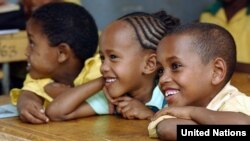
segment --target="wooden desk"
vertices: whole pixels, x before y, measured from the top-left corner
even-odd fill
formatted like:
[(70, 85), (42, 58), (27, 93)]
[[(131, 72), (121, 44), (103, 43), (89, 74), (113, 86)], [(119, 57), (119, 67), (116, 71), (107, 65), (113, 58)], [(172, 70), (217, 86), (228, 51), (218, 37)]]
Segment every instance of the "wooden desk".
[[(3, 139), (17, 141), (24, 141), (28, 140), (37, 141), (79, 141), (83, 140), (86, 141), (129, 141), (155, 141), (158, 139), (152, 139), (148, 137), (147, 128), (149, 121), (143, 120), (127, 120), (114, 116), (95, 116), (93, 117), (85, 118), (64, 122), (51, 122), (47, 124), (35, 125), (23, 123), (17, 118), (12, 118), (0, 119), (0, 140)], [(0, 103), (5, 103), (10, 99), (6, 96), (0, 96)]]

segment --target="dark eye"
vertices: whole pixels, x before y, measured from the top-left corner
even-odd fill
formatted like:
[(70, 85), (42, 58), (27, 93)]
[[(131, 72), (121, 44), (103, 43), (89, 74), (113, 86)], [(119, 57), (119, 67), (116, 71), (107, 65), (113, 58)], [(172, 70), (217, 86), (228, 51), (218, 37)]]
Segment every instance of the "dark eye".
[(171, 70), (174, 71), (175, 71), (181, 67), (182, 65), (181, 64), (173, 63), (171, 66)]
[(100, 55), (100, 58), (102, 62), (103, 62), (105, 58), (104, 57), (103, 55)]
[(112, 59), (116, 59), (118, 57), (115, 55), (110, 55), (111, 60)]
[(164, 71), (165, 70), (161, 67), (160, 67), (157, 72), (158, 72), (158, 75), (159, 77), (163, 75)]

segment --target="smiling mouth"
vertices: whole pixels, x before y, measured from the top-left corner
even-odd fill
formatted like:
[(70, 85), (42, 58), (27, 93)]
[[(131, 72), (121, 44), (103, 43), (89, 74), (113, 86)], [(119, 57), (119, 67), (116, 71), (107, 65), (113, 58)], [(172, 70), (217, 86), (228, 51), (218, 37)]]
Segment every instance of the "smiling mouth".
[(110, 85), (110, 84), (115, 82), (117, 79), (115, 78), (105, 78), (105, 83), (106, 85)]
[(180, 92), (178, 91), (180, 90), (169, 90), (165, 91), (165, 97), (169, 97), (174, 95)]

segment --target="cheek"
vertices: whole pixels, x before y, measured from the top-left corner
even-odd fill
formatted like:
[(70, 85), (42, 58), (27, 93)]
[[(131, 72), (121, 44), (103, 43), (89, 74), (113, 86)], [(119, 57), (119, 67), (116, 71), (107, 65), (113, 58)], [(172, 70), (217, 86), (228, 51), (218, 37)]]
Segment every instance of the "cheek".
[(47, 54), (42, 52), (41, 53), (33, 52), (30, 55), (30, 59), (31, 65), (37, 69), (40, 68), (42, 72), (43, 71), (48, 70), (46, 71), (51, 71), (56, 67), (57, 59), (55, 56), (55, 55), (48, 53)]

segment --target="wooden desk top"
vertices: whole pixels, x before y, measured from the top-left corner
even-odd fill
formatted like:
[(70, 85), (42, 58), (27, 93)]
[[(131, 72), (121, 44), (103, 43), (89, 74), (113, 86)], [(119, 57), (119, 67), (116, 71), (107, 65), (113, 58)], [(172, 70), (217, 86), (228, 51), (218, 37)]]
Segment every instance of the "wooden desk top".
[[(17, 118), (12, 118), (0, 119), (0, 139), (3, 139), (17, 141), (25, 141), (29, 140), (38, 141), (78, 141), (82, 140), (87, 141), (141, 141), (152, 141), (157, 139), (152, 139), (148, 137), (147, 128), (149, 121), (145, 120), (127, 120), (114, 116), (93, 116), (95, 117), (84, 118), (70, 121), (60, 122), (51, 122), (47, 124), (35, 125), (23, 123)], [(235, 86), (241, 91), (249, 95), (250, 95), (250, 74), (242, 73), (235, 73), (230, 83)], [(5, 95), (0, 97), (0, 104), (9, 103), (9, 97)]]
[[(35, 125), (23, 123), (17, 118), (12, 118), (0, 119), (0, 139), (4, 139), (16, 141), (24, 141), (28, 140), (37, 141), (78, 141), (82, 140), (87, 141), (144, 141), (152, 141), (157, 139), (152, 139), (148, 137), (147, 128), (149, 121), (145, 120), (126, 120), (119, 117), (113, 116), (94, 116), (92, 117), (79, 119), (70, 121), (60, 122), (51, 122), (47, 124)], [(0, 96), (0, 103), (6, 103), (6, 101), (9, 101), (9, 97), (5, 96)]]

